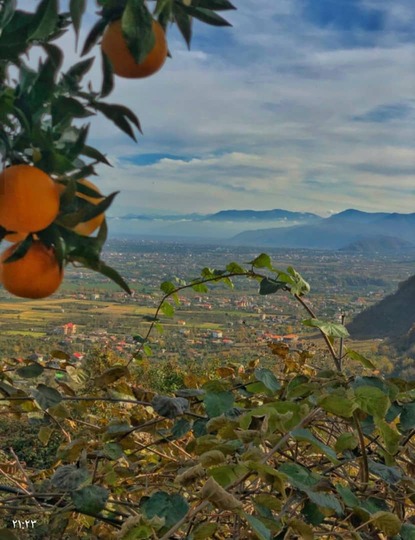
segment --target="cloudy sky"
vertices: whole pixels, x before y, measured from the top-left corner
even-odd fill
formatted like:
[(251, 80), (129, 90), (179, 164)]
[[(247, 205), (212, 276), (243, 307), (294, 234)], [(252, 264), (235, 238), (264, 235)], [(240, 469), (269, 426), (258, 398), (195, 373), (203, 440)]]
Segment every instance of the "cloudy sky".
[[(415, 7), (411, 0), (233, 0), (238, 10), (222, 13), (233, 24), (232, 28), (217, 28), (196, 23), (190, 53), (174, 27), (167, 35), (172, 56), (159, 73), (145, 80), (117, 79), (115, 92), (106, 100), (130, 106), (140, 119), (144, 133), (135, 144), (100, 118), (93, 122), (91, 142), (108, 154), (114, 168), (101, 167), (99, 184), (106, 193), (120, 188), (121, 193), (112, 210), (113, 216), (131, 213), (208, 213), (230, 208), (263, 210), (274, 208), (315, 212), (324, 215), (352, 207), (368, 211), (415, 212), (415, 206)], [(93, 76), (99, 88), (100, 66), (98, 61)], [(92, 6), (83, 31), (94, 18)]]

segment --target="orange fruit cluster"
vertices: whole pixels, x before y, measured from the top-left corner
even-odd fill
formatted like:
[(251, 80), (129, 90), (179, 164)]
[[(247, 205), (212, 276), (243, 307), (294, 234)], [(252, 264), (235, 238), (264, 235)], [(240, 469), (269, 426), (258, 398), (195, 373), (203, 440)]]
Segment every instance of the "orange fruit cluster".
[(108, 25), (103, 35), (101, 46), (102, 51), (107, 55), (112, 65), (113, 70), (116, 75), (126, 78), (142, 78), (147, 77), (157, 72), (163, 65), (167, 57), (168, 51), (167, 43), (164, 30), (158, 21), (153, 20), (152, 27), (155, 37), (155, 43), (152, 49), (142, 62), (137, 63), (132, 54), (128, 48), (127, 43), (123, 35), (122, 30), (121, 20), (118, 19)]
[[(15, 243), (0, 254), (0, 280), (6, 290), (19, 297), (35, 299), (52, 295), (59, 287), (63, 278), (63, 270), (56, 257), (54, 249), (43, 244), (35, 233), (46, 228), (57, 218), (60, 207), (60, 194), (65, 188), (40, 169), (26, 164), (9, 166), (0, 173), (0, 225), (9, 232), (4, 239)], [(102, 224), (105, 217), (102, 213), (87, 221), (79, 223), (71, 229), (81, 235), (88, 236)], [(83, 204), (98, 204), (104, 198), (89, 196), (77, 191), (74, 196), (78, 210)], [(21, 243), (30, 233), (33, 237), (33, 241), (24, 255), (16, 260), (6, 262), (17, 250)], [(100, 194), (99, 189), (92, 183), (84, 179), (77, 182)]]

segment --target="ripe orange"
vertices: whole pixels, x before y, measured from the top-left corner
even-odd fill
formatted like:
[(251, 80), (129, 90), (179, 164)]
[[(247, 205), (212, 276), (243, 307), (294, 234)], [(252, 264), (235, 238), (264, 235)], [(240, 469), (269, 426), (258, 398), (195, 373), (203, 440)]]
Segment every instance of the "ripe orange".
[(54, 182), (48, 175), (38, 168), (28, 165), (22, 164), (12, 166), (3, 170), (0, 174), (0, 225), (10, 231), (21, 233), (35, 232), (44, 229), (53, 222), (59, 212), (59, 196)]
[(42, 298), (49, 296), (55, 292), (59, 287), (63, 278), (63, 271), (59, 266), (53, 248), (49, 248), (36, 239), (23, 257), (13, 262), (5, 263), (4, 261), (14, 253), (19, 244), (14, 244), (8, 248), (1, 254), (0, 261), (0, 280), (7, 291), (16, 296), (33, 299)]
[(166, 59), (168, 51), (165, 33), (161, 25), (157, 21), (153, 20), (152, 27), (155, 37), (155, 43), (153, 48), (141, 63), (137, 63), (129, 50), (125, 39), (122, 32), (121, 20), (116, 20), (108, 25), (103, 35), (101, 46), (102, 50), (108, 57), (112, 64), (114, 73), (122, 77), (129, 78), (142, 78), (150, 76), (159, 70), (163, 65)]

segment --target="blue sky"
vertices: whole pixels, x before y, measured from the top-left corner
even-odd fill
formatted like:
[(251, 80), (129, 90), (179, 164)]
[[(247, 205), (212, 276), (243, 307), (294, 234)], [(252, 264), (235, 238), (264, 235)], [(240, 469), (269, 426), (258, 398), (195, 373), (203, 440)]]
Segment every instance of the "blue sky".
[[(117, 88), (107, 101), (127, 104), (140, 117), (144, 133), (136, 145), (99, 118), (92, 125), (92, 143), (108, 154), (114, 168), (101, 167), (98, 182), (105, 193), (120, 188), (121, 193), (112, 209), (113, 216), (134, 213), (208, 213), (230, 208), (263, 210), (274, 208), (315, 212), (324, 215), (351, 207), (369, 211), (415, 212), (415, 36), (415, 6), (412, 0), (233, 0), (239, 10), (224, 13), (234, 27), (221, 29), (195, 23), (192, 48), (190, 53), (174, 28), (167, 34), (172, 57), (158, 74), (145, 80), (117, 80)], [(94, 84), (100, 85), (100, 61), (92, 71)], [(62, 40), (67, 51), (72, 49), (72, 35), (68, 35)], [(92, 5), (83, 32), (93, 19)]]

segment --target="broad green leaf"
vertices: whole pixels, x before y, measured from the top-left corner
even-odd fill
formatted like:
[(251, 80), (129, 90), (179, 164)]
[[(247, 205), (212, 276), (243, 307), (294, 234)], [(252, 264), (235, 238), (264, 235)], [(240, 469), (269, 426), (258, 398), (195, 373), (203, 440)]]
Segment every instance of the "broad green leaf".
[(368, 459), (369, 471), (379, 477), (387, 483), (391, 485), (396, 484), (401, 481), (402, 477), (402, 472), (400, 468), (396, 466), (387, 466), (381, 463)]
[(36, 388), (31, 390), (31, 392), (35, 400), (39, 405), (43, 409), (47, 409), (54, 406), (58, 404), (62, 401), (62, 397), (60, 393), (55, 389), (47, 386), (43, 384), (39, 384)]
[(168, 317), (173, 317), (175, 312), (173, 305), (166, 301), (163, 301), (163, 302), (160, 309), (163, 314)]
[(358, 445), (358, 440), (356, 436), (352, 433), (347, 432), (341, 434), (338, 438), (336, 442), (334, 447), (337, 453), (341, 453), (347, 450), (351, 450), (355, 449)]
[(110, 384), (125, 376), (128, 377), (130, 372), (126, 366), (115, 366), (110, 368), (100, 375), (94, 379), (94, 384), (98, 387), (105, 387)]
[(357, 352), (353, 350), (346, 348), (345, 351), (348, 357), (353, 360), (358, 362), (368, 369), (375, 370), (376, 366), (368, 359), (364, 356)]
[(43, 373), (44, 369), (41, 365), (37, 363), (34, 363), (27, 366), (22, 367), (16, 370), (16, 373), (20, 376), (24, 378), (28, 378), (37, 377)]
[(183, 413), (189, 409), (189, 403), (187, 399), (179, 397), (177, 398), (172, 398), (167, 396), (157, 395), (152, 399), (151, 405), (157, 414), (166, 418), (172, 419), (183, 414)]
[(268, 278), (263, 278), (260, 283), (259, 294), (262, 295), (267, 295), (275, 293), (286, 288), (286, 283)]
[(233, 407), (234, 403), (234, 397), (232, 393), (227, 391), (223, 391), (221, 392), (207, 392), (203, 398), (205, 407), (207, 413), (210, 418), (216, 417), (226, 412)]
[(151, 519), (155, 516), (165, 518), (165, 525), (163, 529), (169, 530), (178, 520), (185, 516), (188, 510), (188, 503), (180, 494), (172, 494), (162, 491), (158, 491), (145, 500), (141, 506), (141, 508), (147, 517)]
[(270, 257), (266, 254), (265, 253), (261, 253), (261, 254), (247, 264), (251, 264), (253, 268), (268, 268), (269, 270), (273, 270)]
[(178, 418), (180, 419), (176, 420), (172, 428), (172, 435), (175, 439), (179, 439), (185, 435), (191, 430), (192, 426), (192, 425), (189, 421), (184, 418)]
[(264, 368), (256, 368), (254, 372), (256, 379), (264, 384), (266, 388), (273, 392), (276, 392), (281, 389), (281, 385), (271, 370)]
[(415, 427), (415, 403), (408, 403), (403, 405), (402, 411), (400, 417), (400, 421), (399, 428), (403, 431), (409, 431)]
[(295, 487), (303, 491), (311, 487), (316, 486), (321, 479), (321, 476), (313, 472), (298, 464), (294, 463), (288, 463), (288, 462), (281, 465), (278, 469), (278, 471), (284, 474), (288, 477), (288, 481)]
[(244, 512), (242, 514), (252, 529), (256, 536), (260, 540), (272, 540), (273, 535), (269, 529), (263, 524), (261, 520), (256, 517)]
[(398, 452), (401, 437), (398, 431), (384, 420), (381, 418), (375, 418), (375, 423), (381, 435), (386, 449), (389, 454), (394, 455)]
[(208, 523), (203, 523), (199, 525), (194, 529), (193, 534), (193, 539), (196, 540), (209, 540), (214, 537), (214, 535), (218, 527), (219, 526), (215, 523), (212, 522)]
[(242, 274), (246, 272), (239, 264), (235, 262), (230, 262), (232, 263), (228, 263), (226, 267), (226, 271), (232, 274), (238, 273), (236, 274)]
[(377, 512), (371, 516), (371, 520), (375, 526), (388, 536), (390, 537), (399, 534), (402, 524), (398, 517), (394, 513), (383, 511), (379, 511), (381, 512)]
[(55, 472), (51, 478), (51, 484), (61, 490), (70, 491), (74, 490), (78, 488), (86, 482), (90, 481), (90, 473), (86, 469), (77, 467), (76, 465), (64, 465), (57, 468)]
[(246, 466), (239, 464), (235, 465), (229, 464), (225, 464), (227, 465), (222, 465), (211, 467), (208, 472), (209, 476), (215, 479), (215, 480), (220, 486), (225, 487), (231, 484), (239, 478), (243, 476), (248, 470)]
[(337, 458), (336, 454), (334, 450), (317, 439), (308, 429), (303, 428), (299, 428), (292, 431), (293, 437), (298, 441), (302, 441), (309, 442), (313, 446), (319, 450), (331, 460), (335, 463), (339, 462)]
[(347, 507), (352, 508), (358, 507), (360, 505), (360, 501), (359, 500), (350, 488), (342, 485), (343, 484), (336, 484), (336, 489), (338, 493)]
[(332, 493), (328, 494), (329, 493), (311, 491), (310, 489), (305, 489), (304, 491), (312, 502), (313, 502), (320, 508), (333, 510), (338, 515), (342, 515), (343, 511), (343, 508), (339, 500)]
[(90, 485), (82, 488), (71, 493), (71, 497), (76, 509), (81, 512), (89, 514), (96, 514), (104, 509), (104, 508), (109, 496), (109, 491), (103, 487), (98, 485)]
[(301, 539), (306, 540), (314, 540), (315, 538), (312, 528), (306, 523), (302, 520), (295, 518), (291, 518), (288, 523), (290, 527), (294, 532), (298, 534)]
[(54, 430), (46, 426), (42, 426), (39, 431), (38, 433), (38, 437), (40, 441), (41, 441), (43, 445), (47, 445), (51, 436)]
[(116, 460), (124, 456), (124, 453), (122, 448), (121, 445), (115, 442), (109, 442), (104, 445), (102, 449), (102, 452), (104, 456), (112, 460)]
[(376, 387), (372, 386), (361, 386), (354, 389), (355, 398), (358, 405), (363, 411), (375, 417), (384, 418), (385, 415), (391, 404), (389, 398), (383, 391)]
[(172, 282), (168, 281), (164, 281), (160, 286), (161, 291), (165, 293), (166, 294), (170, 294), (176, 290), (176, 287)]
[(399, 533), (402, 539), (403, 540), (415, 540), (415, 525), (408, 523), (404, 523), (401, 528), (400, 533)]
[(325, 335), (329, 337), (344, 338), (350, 336), (345, 326), (339, 323), (334, 323), (320, 320), (314, 318), (308, 319), (301, 321), (304, 326), (314, 327), (320, 329)]
[(325, 520), (325, 515), (320, 511), (318, 506), (314, 503), (309, 500), (305, 501), (305, 502), (301, 513), (309, 524), (316, 526), (321, 524)]
[(332, 393), (318, 397), (318, 405), (328, 412), (340, 417), (349, 418), (351, 417), (358, 406), (356, 402), (352, 391), (343, 389), (335, 389)]

